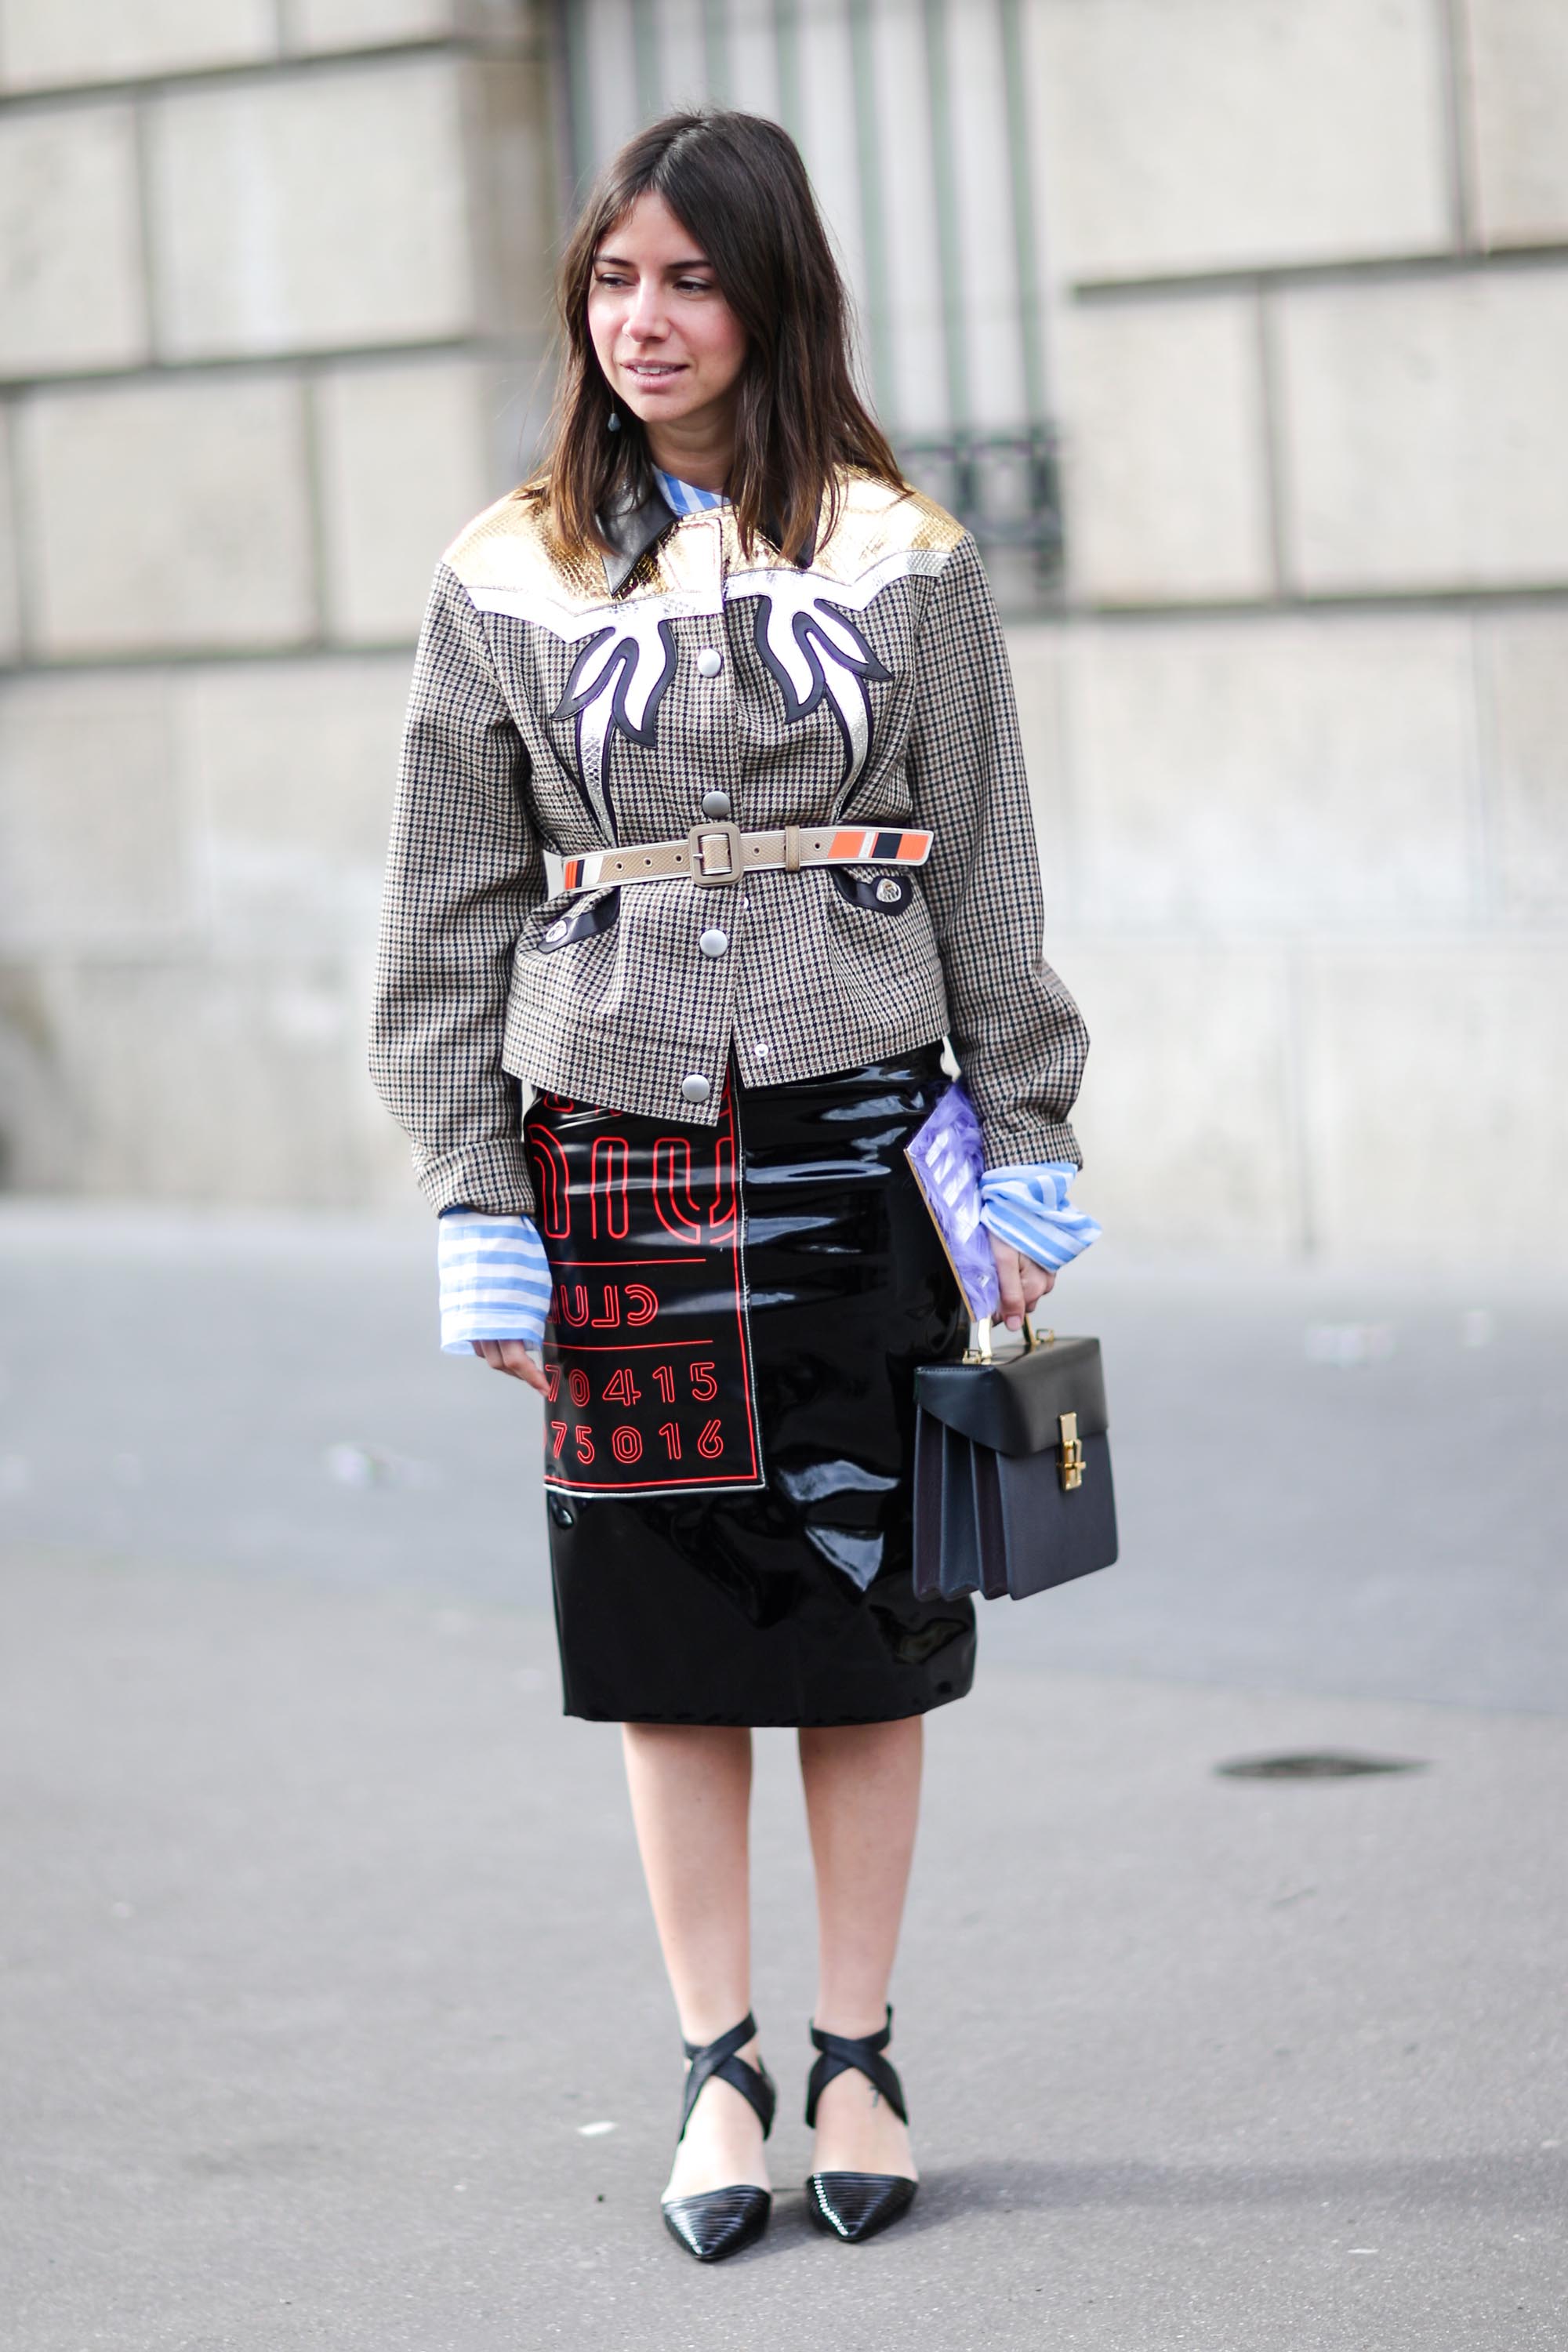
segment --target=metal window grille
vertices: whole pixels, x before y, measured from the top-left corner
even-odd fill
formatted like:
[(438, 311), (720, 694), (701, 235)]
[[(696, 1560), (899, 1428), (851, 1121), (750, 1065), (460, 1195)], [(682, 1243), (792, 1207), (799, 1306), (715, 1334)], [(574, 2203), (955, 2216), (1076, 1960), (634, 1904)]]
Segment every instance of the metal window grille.
[(909, 475), (975, 532), (1001, 600), (1014, 607), (1041, 602), (1059, 580), (1061, 535), (1056, 443), (1047, 410), (1039, 263), (1039, 215), (1022, 0), (562, 0), (556, 10), (570, 191), (579, 195), (601, 161), (640, 125), (681, 104), (707, 101), (739, 106), (782, 121), (802, 146), (858, 307), (864, 380)]

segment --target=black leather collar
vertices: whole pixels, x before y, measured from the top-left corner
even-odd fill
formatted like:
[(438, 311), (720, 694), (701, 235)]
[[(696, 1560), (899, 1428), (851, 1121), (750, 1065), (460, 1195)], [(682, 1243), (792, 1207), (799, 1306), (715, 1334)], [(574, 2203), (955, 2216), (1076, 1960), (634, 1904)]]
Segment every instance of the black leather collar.
[[(655, 484), (643, 492), (628, 487), (601, 519), (605, 536), (612, 544), (604, 556), (607, 590), (612, 596), (618, 593), (640, 561), (679, 518)], [(816, 551), (816, 532), (812, 531), (797, 560), (797, 568), (808, 568)], [(766, 533), (776, 547), (781, 543), (780, 533), (770, 518)]]
[(612, 544), (603, 556), (609, 594), (616, 595), (641, 559), (678, 518), (655, 485), (650, 485), (644, 493), (627, 487), (600, 519), (605, 536)]

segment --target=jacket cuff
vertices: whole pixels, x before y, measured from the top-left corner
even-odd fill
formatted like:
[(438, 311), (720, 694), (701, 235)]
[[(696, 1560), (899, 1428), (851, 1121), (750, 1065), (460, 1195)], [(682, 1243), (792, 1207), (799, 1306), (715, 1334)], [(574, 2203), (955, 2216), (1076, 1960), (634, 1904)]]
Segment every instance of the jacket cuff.
[(416, 1154), (416, 1175), (424, 1195), (437, 1214), (459, 1206), (494, 1215), (533, 1216), (535, 1203), (521, 1138), (506, 1137), (466, 1146), (448, 1153)]
[(1055, 1165), (1081, 1170), (1082, 1155), (1071, 1126), (1065, 1122), (1039, 1121), (1011, 1122), (981, 1113), (984, 1171)]

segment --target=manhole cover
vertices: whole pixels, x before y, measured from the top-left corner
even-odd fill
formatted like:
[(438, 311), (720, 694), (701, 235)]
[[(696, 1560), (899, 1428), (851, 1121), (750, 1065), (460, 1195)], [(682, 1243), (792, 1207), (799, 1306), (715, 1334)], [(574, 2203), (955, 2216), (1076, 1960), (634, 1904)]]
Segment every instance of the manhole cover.
[(1302, 1780), (1337, 1779), (1424, 1770), (1427, 1767), (1420, 1760), (1371, 1756), (1352, 1751), (1321, 1750), (1238, 1759), (1215, 1766), (1215, 1772), (1226, 1777), (1261, 1780)]

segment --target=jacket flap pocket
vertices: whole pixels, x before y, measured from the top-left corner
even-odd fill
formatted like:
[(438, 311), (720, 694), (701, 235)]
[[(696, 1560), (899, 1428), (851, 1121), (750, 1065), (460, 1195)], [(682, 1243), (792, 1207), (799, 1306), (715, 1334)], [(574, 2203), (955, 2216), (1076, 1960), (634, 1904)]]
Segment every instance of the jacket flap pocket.
[(569, 909), (548, 925), (538, 943), (540, 952), (549, 954), (607, 929), (617, 920), (620, 900), (619, 887), (610, 887)]

